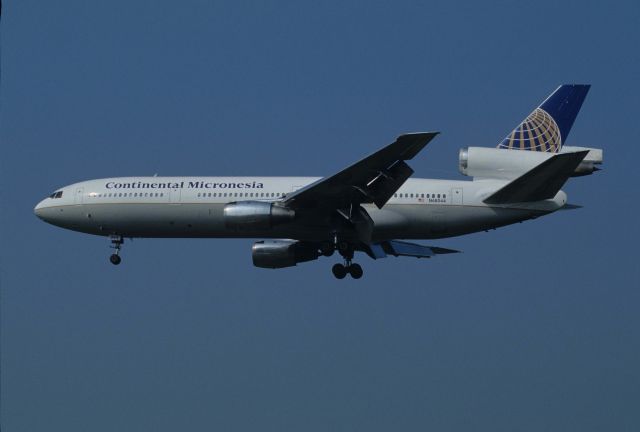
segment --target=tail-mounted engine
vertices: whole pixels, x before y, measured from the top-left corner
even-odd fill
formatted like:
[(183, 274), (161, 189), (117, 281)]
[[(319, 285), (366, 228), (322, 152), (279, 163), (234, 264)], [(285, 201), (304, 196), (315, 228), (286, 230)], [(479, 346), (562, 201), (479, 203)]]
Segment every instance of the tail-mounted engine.
[(251, 230), (268, 229), (276, 225), (288, 222), (293, 220), (295, 216), (295, 211), (291, 209), (281, 206), (275, 203), (256, 201), (243, 201), (239, 202), (233, 202), (226, 205), (223, 211), (225, 226), (230, 229), (243, 230)]
[(293, 240), (265, 240), (254, 243), (252, 250), (252, 258), (254, 266), (264, 268), (281, 268), (295, 266), (297, 263), (315, 260), (321, 255), (317, 245), (307, 243)]
[[(459, 154), (459, 170), (463, 175), (481, 178), (513, 179), (527, 172), (557, 153), (546, 152), (478, 147), (461, 148)], [(601, 164), (603, 160), (603, 153), (601, 149), (563, 146), (560, 153), (571, 153), (580, 151), (589, 150), (588, 154), (574, 171), (573, 177), (591, 174), (600, 169), (596, 166)]]

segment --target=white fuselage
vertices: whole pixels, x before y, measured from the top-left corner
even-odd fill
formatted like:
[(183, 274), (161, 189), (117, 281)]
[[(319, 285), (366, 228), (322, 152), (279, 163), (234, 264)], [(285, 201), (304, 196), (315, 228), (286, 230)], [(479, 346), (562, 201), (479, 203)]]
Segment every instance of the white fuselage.
[[(58, 190), (60, 196), (46, 198), (35, 207), (35, 214), (49, 223), (69, 229), (97, 235), (119, 235), (127, 237), (218, 237), (281, 238), (321, 241), (331, 238), (331, 231), (323, 224), (309, 224), (297, 220), (267, 229), (238, 231), (226, 227), (223, 214), (223, 207), (230, 202), (249, 201), (278, 201), (288, 194), (319, 179), (312, 177), (127, 177), (92, 180), (69, 185)], [(424, 239), (448, 237), (489, 229), (537, 217), (557, 210), (566, 204), (566, 194), (561, 191), (552, 199), (537, 202), (505, 205), (486, 205), (482, 200), (509, 182), (505, 180), (484, 180), (464, 181), (421, 179), (409, 179), (380, 210), (374, 205), (364, 205), (374, 223), (373, 238), (377, 240), (396, 239)]]

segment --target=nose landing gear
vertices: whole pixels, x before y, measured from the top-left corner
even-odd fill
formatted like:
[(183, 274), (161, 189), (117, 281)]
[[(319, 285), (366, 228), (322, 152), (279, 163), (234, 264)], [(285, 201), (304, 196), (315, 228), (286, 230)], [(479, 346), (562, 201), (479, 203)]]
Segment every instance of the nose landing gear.
[(124, 242), (124, 238), (120, 235), (111, 235), (111, 241), (112, 245), (110, 246), (116, 251), (109, 258), (110, 262), (114, 265), (119, 265), (121, 262), (121, 258), (119, 255), (121, 249)]

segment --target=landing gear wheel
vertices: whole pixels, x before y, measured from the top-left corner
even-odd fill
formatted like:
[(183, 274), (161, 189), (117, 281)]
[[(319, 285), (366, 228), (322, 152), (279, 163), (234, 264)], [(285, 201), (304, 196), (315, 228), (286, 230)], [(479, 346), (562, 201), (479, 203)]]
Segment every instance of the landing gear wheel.
[(363, 276), (363, 272), (362, 268), (359, 264), (353, 263), (355, 264), (351, 264), (348, 268), (348, 270), (350, 274), (353, 279), (359, 279)]
[(347, 273), (347, 269), (344, 265), (337, 263), (339, 264), (335, 264), (332, 268), (333, 275), (338, 279), (344, 279)]
[(117, 265), (121, 263), (121, 258), (119, 255), (121, 249), (124, 242), (123, 236), (115, 234), (110, 236), (112, 245), (111, 248), (115, 250), (115, 253), (110, 256), (110, 261), (113, 265)]

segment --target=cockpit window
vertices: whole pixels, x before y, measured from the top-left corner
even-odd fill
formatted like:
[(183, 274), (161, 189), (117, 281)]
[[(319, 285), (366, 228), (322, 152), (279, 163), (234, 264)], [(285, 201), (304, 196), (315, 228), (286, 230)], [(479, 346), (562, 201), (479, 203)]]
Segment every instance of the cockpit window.
[(49, 198), (54, 199), (61, 198), (63, 193), (63, 191), (59, 191), (52, 193), (49, 197)]

